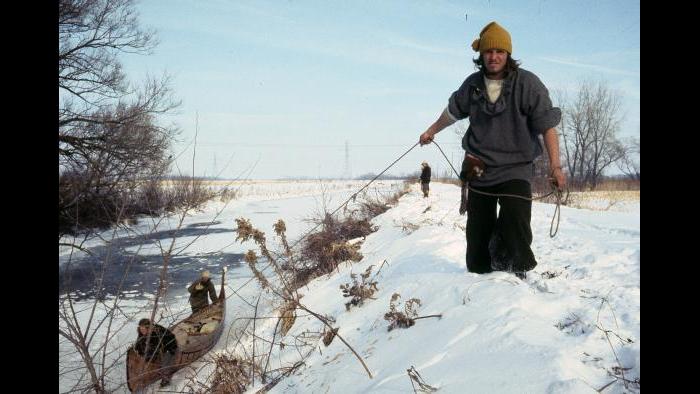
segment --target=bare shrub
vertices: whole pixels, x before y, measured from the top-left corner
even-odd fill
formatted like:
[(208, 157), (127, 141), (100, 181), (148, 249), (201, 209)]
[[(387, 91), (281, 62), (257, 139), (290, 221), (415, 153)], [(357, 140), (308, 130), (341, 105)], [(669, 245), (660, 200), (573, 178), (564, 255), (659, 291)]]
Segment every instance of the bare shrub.
[(225, 354), (221, 354), (214, 357), (215, 368), (214, 375), (211, 382), (211, 387), (206, 391), (218, 394), (239, 394), (245, 392), (252, 381), (252, 377), (249, 372), (259, 368), (248, 361), (229, 356)]
[(338, 219), (334, 217), (324, 209), (320, 217), (312, 218), (311, 221), (322, 226), (321, 230), (306, 237), (300, 253), (301, 260), (296, 268), (297, 274), (295, 281), (299, 286), (318, 276), (331, 273), (335, 270), (338, 264), (344, 261), (360, 261), (363, 257), (359, 252), (359, 245), (347, 243), (349, 240), (364, 237), (377, 230), (377, 226), (372, 226), (370, 222), (372, 218), (385, 212), (390, 208), (392, 204), (396, 204), (401, 196), (407, 193), (410, 187), (410, 183), (404, 182), (402, 189), (389, 196), (365, 197), (359, 204), (359, 208), (353, 211), (346, 217)]
[(300, 253), (300, 259), (297, 269), (298, 273), (295, 282), (301, 284), (306, 283), (310, 280), (321, 275), (328, 274), (334, 271), (339, 263), (349, 260), (354, 261), (359, 261), (363, 258), (359, 251), (359, 244), (348, 244), (349, 240), (366, 236), (377, 229), (371, 225), (367, 219), (356, 219), (351, 217), (339, 220), (326, 213), (321, 231), (308, 236), (305, 240)]
[(354, 284), (347, 283), (339, 286), (343, 293), (343, 297), (352, 297), (349, 302), (345, 303), (346, 310), (349, 311), (351, 306), (363, 306), (365, 299), (376, 299), (371, 297), (378, 289), (376, 279), (369, 279), (373, 265), (371, 265), (360, 275), (361, 279), (359, 283), (357, 279), (357, 274), (351, 274), (351, 278)]
[[(272, 266), (277, 277), (274, 283), (267, 279), (263, 273), (264, 269), (260, 270), (256, 269), (257, 256), (252, 250), (247, 253), (246, 260), (254, 270), (256, 276), (261, 283), (265, 283), (267, 287), (283, 304), (278, 322), (273, 333), (273, 339), (270, 343), (270, 353), (274, 344), (274, 336), (280, 323), (287, 326), (284, 330), (288, 331), (294, 323), (296, 310), (304, 311), (319, 320), (325, 327), (332, 329), (333, 319), (315, 312), (311, 310), (300, 302), (301, 295), (297, 292), (297, 288), (293, 287), (296, 283), (289, 280), (298, 277), (297, 266), (292, 261), (298, 262), (302, 260), (296, 257), (286, 241), (284, 221), (279, 220), (274, 226), (275, 231), (282, 241), (284, 253), (273, 252), (268, 247), (264, 232), (254, 228), (247, 219), (241, 218), (235, 220), (238, 224), (236, 240), (243, 242), (253, 240), (258, 246), (262, 256), (268, 260), (268, 266)], [(371, 379), (372, 375), (360, 355), (336, 332), (336, 336), (340, 339), (357, 358), (363, 366)], [(288, 260), (285, 265), (287, 268), (283, 270), (277, 258), (287, 256)], [(275, 385), (281, 375), (269, 384)], [(302, 364), (297, 363), (290, 371)], [(265, 377), (266, 366), (263, 373)]]
[(232, 189), (228, 187), (224, 187), (219, 193), (219, 197), (221, 202), (228, 202), (236, 198), (237, 198), (237, 193), (235, 189)]
[(390, 322), (388, 329), (389, 332), (395, 328), (409, 328), (415, 324), (415, 318), (417, 317), (417, 313), (416, 309), (421, 305), (420, 299), (414, 298), (409, 299), (404, 305), (404, 311), (402, 312), (398, 310), (398, 304), (395, 303), (401, 298), (400, 293), (394, 293), (391, 298), (390, 302), (389, 311), (384, 315), (384, 319)]
[(379, 215), (387, 211), (390, 207), (387, 202), (383, 201), (378, 198), (367, 197), (362, 201), (360, 203), (360, 210), (364, 218), (371, 218)]
[(170, 181), (170, 186), (167, 190), (166, 198), (167, 204), (165, 208), (168, 211), (173, 211), (184, 207), (188, 209), (198, 209), (208, 201), (216, 197), (216, 192), (211, 188), (206, 185), (204, 179), (192, 177), (190, 178), (185, 177), (181, 177)]
[(442, 315), (441, 314), (421, 316), (417, 316), (417, 308), (422, 305), (420, 299), (414, 298), (409, 299), (404, 305), (404, 312), (399, 312), (396, 302), (400, 297), (400, 293), (394, 293), (391, 298), (390, 303), (390, 311), (384, 314), (384, 319), (391, 322), (388, 328), (388, 332), (396, 328), (407, 328), (413, 326), (416, 320), (433, 317), (441, 319)]

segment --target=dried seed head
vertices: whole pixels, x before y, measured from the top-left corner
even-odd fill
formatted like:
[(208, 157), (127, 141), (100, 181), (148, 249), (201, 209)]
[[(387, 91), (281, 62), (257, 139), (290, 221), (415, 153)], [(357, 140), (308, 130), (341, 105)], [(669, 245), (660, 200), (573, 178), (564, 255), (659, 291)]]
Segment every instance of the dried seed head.
[(244, 261), (245, 261), (250, 264), (254, 264), (257, 263), (257, 256), (254, 250), (249, 250), (244, 257)]
[(248, 219), (242, 218), (238, 218), (240, 219), (236, 219), (237, 227), (237, 232), (236, 241), (241, 240), (241, 242), (247, 241), (252, 235), (255, 230), (253, 228), (251, 224)]
[(274, 225), (273, 227), (275, 232), (278, 236), (282, 236), (282, 234), (286, 231), (286, 227), (285, 222), (281, 219), (279, 219)]

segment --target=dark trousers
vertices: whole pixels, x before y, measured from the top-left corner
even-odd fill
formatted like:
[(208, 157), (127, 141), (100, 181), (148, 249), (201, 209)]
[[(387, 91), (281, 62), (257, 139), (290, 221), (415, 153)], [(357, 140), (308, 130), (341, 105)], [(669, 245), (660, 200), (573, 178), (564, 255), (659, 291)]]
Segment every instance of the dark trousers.
[[(534, 268), (537, 264), (530, 246), (532, 242), (532, 234), (530, 226), (531, 212), (531, 201), (510, 197), (499, 197), (487, 196), (470, 190), (468, 194), (466, 235), (467, 243), (466, 262), (468, 271), (478, 273), (487, 273), (494, 270), (503, 271), (525, 272)], [(512, 194), (532, 198), (530, 183), (524, 180), (511, 180), (496, 185), (485, 187), (470, 187), (480, 191), (496, 194)], [(500, 208), (497, 216), (497, 202)]]
[(428, 197), (429, 193), (429, 183), (423, 183), (422, 181), (421, 185), (421, 189), (424, 195), (424, 197)]
[(209, 305), (207, 304), (200, 304), (202, 305), (195, 306), (191, 305), (192, 313), (193, 314), (194, 314), (199, 311), (207, 307)]

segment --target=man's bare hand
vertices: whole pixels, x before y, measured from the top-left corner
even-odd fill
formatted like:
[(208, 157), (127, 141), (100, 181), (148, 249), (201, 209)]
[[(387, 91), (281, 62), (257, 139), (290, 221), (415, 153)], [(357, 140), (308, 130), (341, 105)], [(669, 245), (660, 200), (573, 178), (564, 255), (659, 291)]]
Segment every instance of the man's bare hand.
[(564, 190), (565, 187), (567, 182), (566, 177), (561, 168), (557, 167), (552, 171), (552, 175), (553, 181), (556, 187), (560, 190)]
[(424, 145), (428, 144), (432, 142), (434, 138), (434, 134), (428, 131), (422, 133), (419, 138), (420, 145)]

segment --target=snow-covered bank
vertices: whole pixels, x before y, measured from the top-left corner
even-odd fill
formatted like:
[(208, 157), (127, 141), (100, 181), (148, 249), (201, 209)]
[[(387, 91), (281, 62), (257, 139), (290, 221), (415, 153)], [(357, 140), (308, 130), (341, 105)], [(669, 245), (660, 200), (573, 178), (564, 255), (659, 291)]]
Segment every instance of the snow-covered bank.
[[(524, 283), (503, 271), (480, 276), (465, 271), (465, 217), (458, 214), (459, 189), (453, 185), (432, 183), (430, 199), (423, 199), (417, 184), (392, 209), (372, 220), (380, 229), (366, 238), (359, 249), (365, 258), (358, 263), (340, 265), (336, 274), (320, 277), (300, 289), (302, 303), (314, 311), (333, 317), (340, 333), (364, 359), (374, 377), (370, 379), (357, 359), (337, 338), (327, 348), (320, 342), (302, 367), (271, 390), (276, 393), (317, 392), (323, 393), (414, 392), (406, 370), (414, 366), (426, 383), (445, 393), (483, 392), (508, 393), (591, 393), (616, 379), (609, 376), (622, 363), (625, 378), (632, 380), (640, 376), (640, 229), (639, 202), (629, 204), (629, 211), (598, 211), (562, 207), (559, 234), (551, 240), (548, 234), (554, 205), (533, 203), (533, 250), (539, 264)], [(253, 212), (268, 212), (269, 205), (242, 205), (220, 217), (218, 227), (232, 229), (237, 217), (248, 217), (255, 226), (269, 233), (276, 218), (287, 220), (289, 238), (300, 235), (309, 225), (300, 220), (297, 228), (290, 227), (291, 218), (308, 217), (318, 201), (308, 197), (304, 201), (292, 199), (272, 202), (279, 208), (275, 215)], [(227, 333), (209, 355), (241, 351), (236, 343), (261, 293), (255, 281), (246, 286), (246, 277), (228, 277), (230, 299), (227, 305)], [(393, 293), (400, 293), (402, 302), (414, 297), (420, 299), (419, 316), (442, 314), (442, 318), (420, 319), (412, 328), (387, 331), (388, 322), (383, 319)], [(362, 306), (346, 310), (340, 286), (351, 281), (350, 274), (363, 272), (371, 264), (380, 290)], [(275, 346), (270, 360), (271, 368), (290, 365), (300, 357), (293, 347), (295, 336), (305, 331), (318, 332), (323, 329), (319, 321), (300, 312), (293, 327), (282, 340), (286, 349)], [(200, 237), (187, 251), (207, 262), (207, 253), (216, 250), (242, 251), (255, 246), (232, 243), (233, 234), (212, 233)], [(124, 304), (127, 316), (118, 320), (127, 327), (110, 345), (122, 352), (135, 336), (134, 326), (148, 302), (131, 301)], [(171, 390), (186, 391), (191, 370), (183, 370), (174, 375)], [(276, 319), (257, 321), (256, 334), (262, 338), (270, 338)], [(187, 219), (189, 224), (211, 222), (216, 210), (213, 206)], [(168, 312), (188, 312), (187, 298), (176, 298), (168, 302)], [(263, 292), (257, 316), (269, 316), (272, 296)], [(626, 392), (620, 381), (604, 389), (606, 393)], [(266, 354), (270, 345), (257, 340), (255, 355)], [(212, 369), (203, 368), (200, 362), (193, 364), (205, 380)], [(115, 387), (124, 376), (123, 368), (110, 376)], [(248, 334), (240, 339), (250, 349), (252, 339)], [(327, 206), (333, 208), (343, 200), (338, 198)], [(175, 322), (170, 316), (162, 324)], [(603, 330), (607, 331), (614, 352)]]
[[(631, 380), (640, 377), (640, 223), (638, 204), (629, 212), (604, 212), (562, 207), (560, 232), (553, 240), (547, 235), (554, 205), (534, 203), (532, 225), (534, 235), (533, 250), (539, 264), (524, 283), (504, 271), (481, 275), (466, 272), (464, 218), (457, 213), (459, 189), (452, 185), (432, 184), (430, 199), (422, 199), (417, 187), (401, 199), (399, 205), (373, 220), (381, 229), (368, 237), (362, 246), (363, 261), (351, 266), (341, 265), (338, 273), (329, 278), (317, 279), (304, 291), (303, 303), (315, 311), (335, 317), (341, 334), (364, 358), (374, 376), (370, 380), (361, 365), (341, 342), (336, 340), (327, 349), (322, 345), (306, 362), (307, 366), (275, 387), (274, 392), (343, 392), (354, 393), (413, 392), (407, 369), (414, 365), (426, 383), (446, 393), (480, 392), (499, 393), (590, 393), (614, 380), (608, 372), (619, 373), (617, 358), (622, 365), (625, 378)], [(375, 272), (385, 259), (387, 263), (377, 277), (379, 292), (363, 306), (346, 311), (339, 286), (350, 281), (350, 272), (359, 273), (373, 263)], [(388, 322), (383, 319), (393, 293), (399, 293), (404, 301), (415, 297), (421, 300), (419, 315), (443, 314), (441, 319), (432, 318), (417, 320), (414, 327), (387, 332)], [(318, 320), (300, 318), (288, 336), (318, 326)], [(625, 392), (624, 386), (619, 381), (606, 388), (605, 392)], [(608, 330), (614, 353), (603, 330)]]

